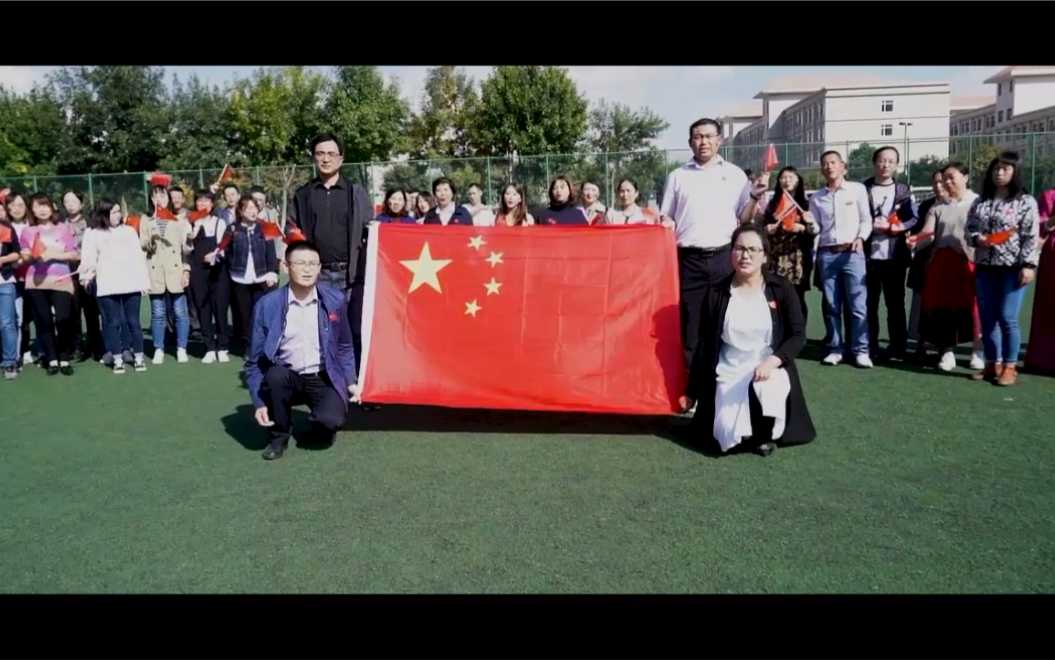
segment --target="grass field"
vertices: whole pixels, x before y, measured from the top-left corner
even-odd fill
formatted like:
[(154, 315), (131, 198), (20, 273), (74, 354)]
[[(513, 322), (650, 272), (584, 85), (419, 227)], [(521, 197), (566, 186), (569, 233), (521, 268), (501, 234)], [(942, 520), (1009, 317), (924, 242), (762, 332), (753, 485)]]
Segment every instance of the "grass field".
[[(1055, 590), (1055, 450), (1050, 421), (1055, 379), (1024, 375), (1010, 390), (968, 381), (964, 368), (953, 374), (910, 368), (822, 368), (808, 349), (799, 368), (820, 438), (808, 446), (781, 450), (765, 459), (747, 454), (712, 458), (671, 440), (672, 420), (388, 407), (372, 412), (354, 411), (334, 448), (312, 451), (293, 447), (281, 461), (262, 461), (263, 432), (254, 426), (237, 359), (228, 364), (167, 363), (116, 377), (98, 364), (84, 363), (71, 379), (28, 368), (15, 383), (0, 383), (0, 589), (4, 592), (81, 592), (630, 593), (683, 592), (1028, 593)], [(810, 337), (824, 335), (813, 293)]]

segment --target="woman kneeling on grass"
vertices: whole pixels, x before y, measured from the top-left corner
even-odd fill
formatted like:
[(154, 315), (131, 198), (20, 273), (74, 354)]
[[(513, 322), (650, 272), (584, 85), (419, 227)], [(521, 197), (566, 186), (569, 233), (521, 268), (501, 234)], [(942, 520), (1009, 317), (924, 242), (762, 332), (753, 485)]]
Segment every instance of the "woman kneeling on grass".
[(699, 402), (691, 427), (696, 436), (714, 437), (724, 453), (739, 445), (764, 456), (771, 454), (777, 446), (803, 444), (814, 440), (816, 432), (805, 402), (794, 359), (805, 343), (805, 323), (795, 287), (785, 278), (775, 274), (765, 267), (769, 258), (769, 247), (764, 234), (752, 225), (742, 225), (732, 235), (734, 273), (709, 289), (704, 298), (700, 327), (701, 333), (689, 379), (687, 396), (680, 401), (684, 410), (689, 410), (695, 401)]
[[(140, 318), (142, 295), (151, 288), (151, 281), (138, 233), (134, 228), (125, 224), (121, 209), (113, 200), (103, 199), (98, 202), (88, 222), (88, 228), (84, 235), (82, 247), (80, 282), (86, 289), (94, 279), (96, 286), (96, 294), (106, 322), (103, 331), (105, 349), (113, 358), (113, 373), (124, 374), (124, 353), (132, 351), (135, 371), (146, 371), (143, 334)], [(126, 327), (131, 341), (129, 345), (123, 345), (122, 339)]]

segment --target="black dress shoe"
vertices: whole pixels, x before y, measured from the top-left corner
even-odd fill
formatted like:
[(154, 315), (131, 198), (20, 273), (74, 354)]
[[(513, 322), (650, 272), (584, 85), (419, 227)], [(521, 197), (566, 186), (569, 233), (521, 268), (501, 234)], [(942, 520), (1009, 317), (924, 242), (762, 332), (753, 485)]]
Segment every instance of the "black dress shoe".
[(775, 443), (771, 441), (761, 443), (754, 451), (759, 455), (765, 457), (769, 456), (775, 451), (777, 447)]
[(50, 365), (46, 367), (46, 373), (50, 376), (57, 375), (60, 371), (58, 365)]
[(60, 367), (60, 371), (63, 375), (70, 376), (74, 375), (74, 370), (72, 365), (68, 364)]
[(282, 457), (284, 453), (285, 448), (283, 447), (275, 448), (270, 446), (263, 452), (262, 457), (266, 460), (275, 460)]

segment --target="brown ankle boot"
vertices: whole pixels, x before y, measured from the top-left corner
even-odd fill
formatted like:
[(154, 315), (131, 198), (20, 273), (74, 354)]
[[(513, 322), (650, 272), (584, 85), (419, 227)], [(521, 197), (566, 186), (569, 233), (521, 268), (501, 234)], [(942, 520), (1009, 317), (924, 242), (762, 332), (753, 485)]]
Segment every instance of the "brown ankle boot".
[(1013, 364), (1008, 365), (1004, 365), (1002, 371), (999, 376), (997, 382), (998, 386), (1006, 387), (1014, 385), (1017, 379), (1017, 365)]
[(980, 381), (994, 382), (999, 379), (1002, 373), (1003, 369), (1002, 365), (998, 363), (987, 362), (983, 371), (971, 375), (971, 380)]

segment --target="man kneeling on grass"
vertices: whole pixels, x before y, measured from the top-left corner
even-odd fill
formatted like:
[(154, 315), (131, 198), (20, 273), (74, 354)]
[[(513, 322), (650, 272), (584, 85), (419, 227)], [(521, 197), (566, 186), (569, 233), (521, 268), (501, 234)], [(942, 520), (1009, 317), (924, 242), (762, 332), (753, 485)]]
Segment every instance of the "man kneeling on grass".
[(289, 284), (265, 295), (258, 303), (254, 311), (249, 353), (245, 364), (248, 386), (258, 424), (269, 429), (270, 443), (263, 456), (267, 461), (281, 457), (287, 447), (292, 430), (291, 409), (293, 405), (306, 404), (310, 407), (313, 426), (319, 443), (332, 445), (337, 431), (344, 423), (349, 401), (358, 401), (360, 388), (356, 382), (354, 352), (344, 293), (318, 282), (321, 261), (318, 250), (308, 241), (297, 241), (287, 247), (285, 256), (290, 278)]

